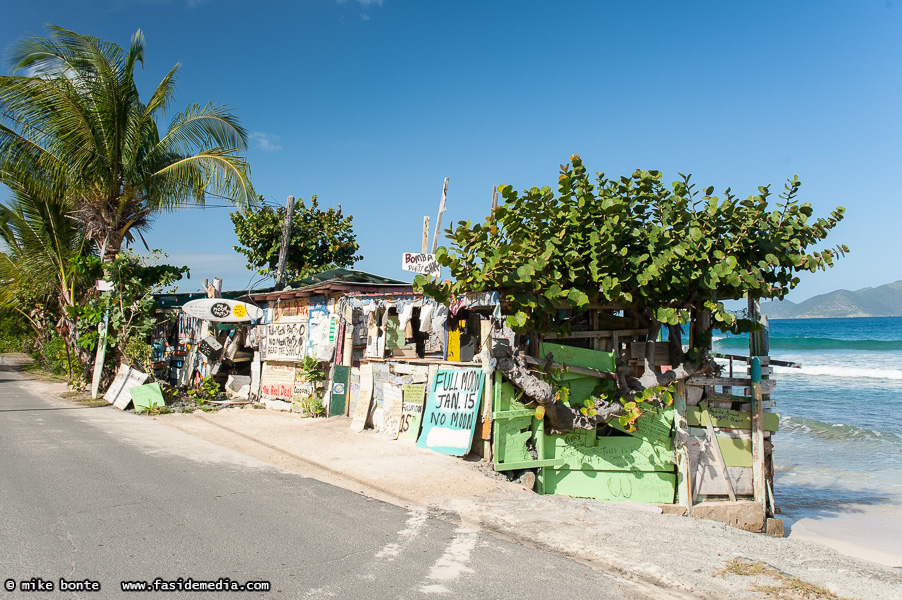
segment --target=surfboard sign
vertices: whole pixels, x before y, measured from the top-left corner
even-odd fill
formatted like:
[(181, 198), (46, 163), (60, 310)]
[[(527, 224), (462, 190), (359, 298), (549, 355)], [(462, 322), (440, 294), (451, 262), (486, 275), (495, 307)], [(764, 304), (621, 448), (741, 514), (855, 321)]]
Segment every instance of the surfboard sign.
[(182, 306), (182, 311), (189, 315), (200, 319), (218, 322), (233, 323), (254, 321), (263, 317), (263, 310), (256, 306), (239, 301), (219, 298), (204, 298), (191, 301)]

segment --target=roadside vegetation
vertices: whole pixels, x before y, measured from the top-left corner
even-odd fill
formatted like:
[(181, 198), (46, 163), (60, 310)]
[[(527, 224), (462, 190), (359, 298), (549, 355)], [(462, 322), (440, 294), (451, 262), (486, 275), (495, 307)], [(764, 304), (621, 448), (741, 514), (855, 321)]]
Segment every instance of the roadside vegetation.
[[(125, 248), (141, 239), (158, 214), (189, 205), (203, 206), (208, 195), (242, 208), (253, 204), (257, 198), (250, 180), (250, 168), (241, 153), (246, 147), (247, 133), (233, 113), (221, 105), (191, 105), (171, 116), (169, 127), (159, 125), (173, 103), (179, 64), (168, 71), (154, 90), (142, 99), (134, 80), (135, 69), (145, 63), (145, 39), (139, 30), (126, 47), (50, 25), (47, 37), (27, 36), (9, 46), (6, 55), (10, 76), (0, 76), (0, 181), (9, 193), (0, 206), (0, 305), (3, 330), (0, 346), (7, 351), (23, 350), (33, 354), (39, 367), (65, 375), (75, 387), (88, 381), (100, 337), (96, 328), (105, 318), (109, 323), (106, 381), (120, 359), (146, 369), (146, 335), (153, 326), (153, 292), (169, 290), (188, 270), (163, 264), (161, 252), (141, 258)], [(98, 289), (97, 280), (107, 281), (105, 292)]]

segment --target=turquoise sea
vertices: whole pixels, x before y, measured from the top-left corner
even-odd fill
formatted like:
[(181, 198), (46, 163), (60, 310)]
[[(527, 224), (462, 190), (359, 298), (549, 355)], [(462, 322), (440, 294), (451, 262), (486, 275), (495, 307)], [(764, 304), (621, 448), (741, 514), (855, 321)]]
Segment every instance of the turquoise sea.
[[(774, 411), (781, 415), (780, 429), (775, 438), (775, 494), (777, 506), (794, 519), (829, 519), (858, 512), (875, 510), (902, 517), (893, 507), (902, 507), (902, 317), (868, 318), (770, 320), (770, 354), (772, 358), (802, 363), (801, 369), (775, 367), (773, 377), (777, 382)], [(747, 355), (747, 338), (729, 337), (715, 341), (715, 351)], [(897, 545), (902, 552), (902, 539)]]

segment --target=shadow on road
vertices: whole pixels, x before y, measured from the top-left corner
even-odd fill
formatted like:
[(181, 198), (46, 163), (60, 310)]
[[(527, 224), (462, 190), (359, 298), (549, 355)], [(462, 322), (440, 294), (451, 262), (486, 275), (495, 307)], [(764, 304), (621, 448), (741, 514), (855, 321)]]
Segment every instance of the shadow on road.
[(98, 405), (96, 406), (84, 406), (62, 407), (34, 408), (10, 409), (0, 409), (0, 413), (11, 412), (28, 412), (49, 411), (72, 410), (106, 408), (110, 405)]

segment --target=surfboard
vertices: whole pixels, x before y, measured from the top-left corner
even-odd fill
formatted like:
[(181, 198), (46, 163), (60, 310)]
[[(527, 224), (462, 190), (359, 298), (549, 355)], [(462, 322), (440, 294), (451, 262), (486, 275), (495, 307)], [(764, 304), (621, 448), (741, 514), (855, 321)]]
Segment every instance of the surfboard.
[(254, 321), (263, 317), (263, 310), (257, 306), (239, 301), (219, 298), (204, 298), (191, 301), (182, 306), (182, 310), (189, 315), (201, 319), (218, 322), (233, 323)]

